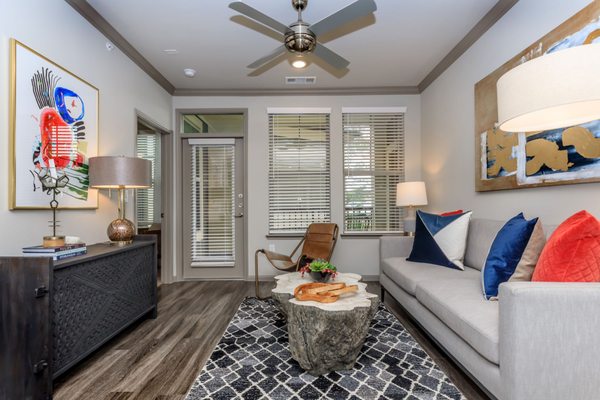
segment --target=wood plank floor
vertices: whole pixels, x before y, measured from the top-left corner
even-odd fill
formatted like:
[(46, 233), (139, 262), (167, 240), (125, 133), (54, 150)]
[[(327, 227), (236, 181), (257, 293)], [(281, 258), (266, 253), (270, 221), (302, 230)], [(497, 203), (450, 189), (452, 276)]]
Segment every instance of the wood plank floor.
[[(83, 399), (106, 400), (179, 400), (183, 398), (217, 344), (228, 324), (244, 297), (254, 295), (253, 283), (238, 281), (220, 282), (186, 282), (159, 286), (158, 319), (142, 321), (121, 334), (68, 373), (59, 378), (55, 384), (54, 399), (59, 400)], [(441, 352), (409, 318), (394, 299), (388, 295), (385, 302), (408, 330), (469, 399), (477, 400), (488, 398), (477, 386)], [(369, 283), (368, 291), (379, 294), (380, 288), (378, 283)], [(264, 282), (262, 286), (263, 293), (267, 293), (273, 283)]]

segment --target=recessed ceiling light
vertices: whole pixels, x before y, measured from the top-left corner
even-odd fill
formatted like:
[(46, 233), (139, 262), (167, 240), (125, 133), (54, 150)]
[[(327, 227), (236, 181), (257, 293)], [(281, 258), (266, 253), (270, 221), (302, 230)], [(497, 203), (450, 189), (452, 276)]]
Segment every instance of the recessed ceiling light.
[(196, 70), (191, 68), (187, 68), (183, 70), (184, 74), (184, 75), (190, 78), (194, 77), (196, 74)]
[(179, 53), (177, 49), (166, 49), (162, 51), (168, 55), (175, 55)]
[(295, 68), (300, 69), (305, 68), (307, 64), (305, 60), (301, 59), (296, 59), (292, 62), (292, 66)]

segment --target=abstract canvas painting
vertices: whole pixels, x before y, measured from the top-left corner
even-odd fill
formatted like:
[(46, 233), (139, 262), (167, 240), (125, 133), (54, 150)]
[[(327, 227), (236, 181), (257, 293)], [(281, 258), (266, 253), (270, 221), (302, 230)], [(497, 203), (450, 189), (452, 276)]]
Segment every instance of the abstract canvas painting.
[(97, 190), (89, 189), (88, 159), (98, 154), (98, 89), (19, 42), (11, 39), (11, 160), (10, 201), (11, 209), (49, 209), (49, 186), (58, 179), (61, 183), (61, 192), (58, 199), (61, 208), (98, 208)]
[(534, 58), (575, 46), (586, 45), (600, 45), (600, 1), (596, 0), (577, 14), (509, 61), (475, 85), (476, 141), (476, 190), (483, 191), (600, 181), (600, 120), (576, 126), (540, 132), (514, 133), (503, 132), (497, 128), (496, 82), (507, 71)]

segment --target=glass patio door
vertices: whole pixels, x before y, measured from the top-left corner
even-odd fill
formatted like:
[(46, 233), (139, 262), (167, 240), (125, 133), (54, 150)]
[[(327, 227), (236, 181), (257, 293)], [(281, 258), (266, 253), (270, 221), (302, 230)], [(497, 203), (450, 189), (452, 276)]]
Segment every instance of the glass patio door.
[(243, 165), (242, 139), (208, 139), (188, 139), (184, 141), (183, 174), (183, 240), (184, 278), (217, 279), (243, 279), (243, 234), (244, 230)]

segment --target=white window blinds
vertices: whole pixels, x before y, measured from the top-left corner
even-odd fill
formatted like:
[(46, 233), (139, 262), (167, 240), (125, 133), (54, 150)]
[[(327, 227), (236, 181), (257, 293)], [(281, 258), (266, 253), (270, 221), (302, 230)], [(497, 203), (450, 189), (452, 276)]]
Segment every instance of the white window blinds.
[(371, 232), (376, 233), (397, 232), (402, 230), (401, 208), (395, 206), (395, 196), (396, 184), (404, 180), (405, 153), (404, 148), (404, 112), (400, 110), (371, 111), (363, 109), (351, 110), (344, 109), (343, 114), (344, 200), (344, 232)]
[(155, 222), (160, 222), (160, 173), (161, 169), (160, 162), (160, 134), (138, 134), (136, 142), (136, 153), (137, 157), (152, 161), (152, 186), (147, 189), (138, 189), (136, 195), (136, 217), (139, 228), (148, 228)]
[(225, 265), (233, 264), (235, 260), (235, 239), (234, 206), (235, 181), (234, 177), (235, 165), (235, 144), (210, 144), (211, 139), (191, 139), (191, 172), (191, 202), (192, 206), (191, 215), (192, 220), (190, 236), (191, 242), (191, 256), (192, 266), (200, 266), (220, 264)]
[(330, 163), (329, 156), (330, 114), (321, 112), (309, 113), (269, 113), (269, 234), (304, 232), (308, 225), (313, 222), (328, 222), (330, 218)]

